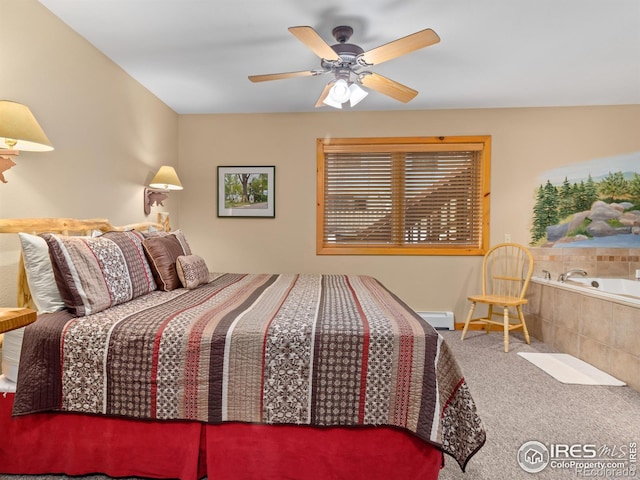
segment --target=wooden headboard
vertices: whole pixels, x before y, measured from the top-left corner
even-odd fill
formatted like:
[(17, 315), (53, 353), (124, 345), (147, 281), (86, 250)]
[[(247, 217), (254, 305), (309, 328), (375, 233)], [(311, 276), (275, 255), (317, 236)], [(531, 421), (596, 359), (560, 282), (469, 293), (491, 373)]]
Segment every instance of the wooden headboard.
[[(139, 230), (144, 231), (153, 230), (170, 231), (169, 213), (158, 213), (157, 222), (144, 222), (120, 226), (114, 226), (106, 219), (41, 218), (4, 219), (0, 219), (0, 233), (11, 233), (16, 234), (22, 232), (36, 234), (49, 232), (65, 235), (90, 235), (96, 230), (104, 232), (111, 231)], [(22, 254), (20, 254), (18, 269), (18, 285), (17, 304), (21, 307), (34, 308), (26, 276)]]

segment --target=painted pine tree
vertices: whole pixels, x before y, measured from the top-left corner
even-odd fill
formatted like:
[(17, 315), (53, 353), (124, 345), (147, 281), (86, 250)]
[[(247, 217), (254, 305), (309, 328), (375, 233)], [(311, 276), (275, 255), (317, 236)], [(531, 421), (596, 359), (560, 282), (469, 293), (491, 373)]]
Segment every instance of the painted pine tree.
[(546, 184), (539, 187), (537, 194), (536, 202), (534, 206), (533, 213), (532, 237), (531, 246), (546, 236), (546, 229), (547, 227), (558, 223), (558, 201), (559, 195), (558, 190), (548, 179)]

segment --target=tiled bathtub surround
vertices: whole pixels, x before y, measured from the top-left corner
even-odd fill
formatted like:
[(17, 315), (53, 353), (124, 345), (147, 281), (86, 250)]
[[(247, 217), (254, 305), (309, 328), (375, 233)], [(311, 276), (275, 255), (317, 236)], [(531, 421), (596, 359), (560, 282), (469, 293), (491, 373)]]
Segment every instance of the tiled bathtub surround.
[(557, 279), (560, 274), (574, 268), (586, 269), (589, 277), (597, 277), (634, 278), (636, 269), (640, 269), (640, 248), (531, 248), (531, 252), (534, 258), (534, 277), (543, 277), (543, 270), (550, 272), (553, 279)]
[[(624, 381), (634, 389), (640, 390), (640, 308), (582, 294), (559, 285), (535, 280), (530, 283), (527, 295), (529, 302), (525, 307), (525, 316), (530, 334), (562, 352), (571, 354)], [(587, 249), (583, 248), (553, 249), (531, 249), (535, 259), (534, 277), (542, 277), (542, 270), (550, 271), (554, 281), (559, 274), (573, 268), (581, 268), (587, 271), (590, 277), (605, 277), (634, 278), (636, 269), (640, 268), (640, 249)]]

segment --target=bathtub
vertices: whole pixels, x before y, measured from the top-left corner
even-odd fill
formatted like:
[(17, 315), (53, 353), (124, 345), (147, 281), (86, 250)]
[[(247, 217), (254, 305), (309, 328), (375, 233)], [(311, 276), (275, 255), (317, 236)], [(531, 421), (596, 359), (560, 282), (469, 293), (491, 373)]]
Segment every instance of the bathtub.
[[(523, 307), (530, 335), (552, 346), (556, 351), (569, 354), (582, 360), (625, 382), (632, 388), (640, 392), (640, 348), (637, 340), (640, 336), (640, 288), (640, 281), (617, 278), (572, 277), (564, 283), (557, 281), (534, 276), (527, 291), (527, 304)], [(592, 282), (597, 282), (598, 287), (591, 286)]]
[(544, 285), (548, 285), (567, 290), (572, 290), (593, 297), (610, 300), (615, 302), (640, 308), (640, 280), (634, 280), (619, 278), (572, 277), (565, 282), (555, 281), (538, 277), (533, 277), (532, 281)]

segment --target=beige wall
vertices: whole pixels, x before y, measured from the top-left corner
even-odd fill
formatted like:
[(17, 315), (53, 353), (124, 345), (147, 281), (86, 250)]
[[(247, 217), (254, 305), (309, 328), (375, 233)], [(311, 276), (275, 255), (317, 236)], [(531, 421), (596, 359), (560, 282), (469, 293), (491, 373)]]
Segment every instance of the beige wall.
[[(205, 256), (212, 270), (243, 272), (342, 272), (374, 275), (417, 310), (453, 310), (459, 323), (464, 320), (467, 308), (466, 295), (478, 289), (481, 258), (476, 257), (320, 256), (315, 255), (316, 159), (315, 144), (317, 137), (427, 136), (492, 135), (491, 196), (491, 244), (501, 242), (507, 233), (517, 242), (528, 244), (535, 187), (539, 185), (538, 175), (554, 167), (640, 150), (640, 106), (609, 107), (417, 111), (389, 112), (324, 111), (305, 114), (238, 115), (184, 115), (179, 118), (180, 174), (186, 189), (182, 192), (180, 225), (188, 234), (194, 250)], [(276, 219), (216, 218), (216, 169), (217, 165), (276, 165)], [(299, 88), (304, 80), (292, 80)]]
[[(240, 115), (177, 115), (34, 0), (0, 0), (0, 16), (7, 20), (0, 31), (0, 55), (4, 66), (0, 81), (0, 97), (29, 104), (57, 149), (49, 153), (23, 153), (17, 159), (18, 165), (7, 172), (9, 183), (0, 185), (0, 217), (58, 216), (73, 217), (108, 217), (117, 225), (146, 219), (142, 211), (142, 187), (162, 163), (176, 165), (186, 190), (172, 194), (166, 204), (174, 225), (185, 230), (195, 252), (205, 256), (210, 268), (218, 271), (273, 272), (343, 272), (375, 275), (417, 310), (454, 310), (457, 321), (462, 321), (467, 307), (465, 296), (478, 288), (480, 259), (476, 257), (427, 257), (315, 256), (315, 141), (317, 137), (445, 135), (493, 135), (491, 242), (498, 243), (509, 232), (513, 240), (527, 244), (537, 175), (551, 168), (596, 158), (640, 150), (640, 106), (575, 108), (418, 111), (386, 113), (324, 110), (307, 114)], [(216, 217), (216, 166), (221, 165), (276, 165), (276, 219), (220, 219)], [(0, 306), (14, 305), (15, 239), (0, 239)], [(293, 79), (291, 88), (305, 88), (304, 79)]]
[[(83, 218), (107, 217), (115, 224), (131, 223), (145, 220), (143, 209), (143, 185), (149, 181), (161, 164), (178, 164), (178, 115), (169, 108), (35, 0), (0, 0), (0, 18), (4, 19), (0, 33), (0, 58), (3, 64), (0, 79), (0, 98), (20, 102), (29, 106), (55, 147), (54, 152), (42, 153), (23, 152), (14, 160), (18, 165), (5, 172), (8, 184), (0, 184), (0, 218), (63, 216)], [(15, 306), (15, 264), (18, 257), (17, 240), (6, 236), (0, 239), (0, 306)], [(173, 195), (165, 204), (177, 223), (180, 194)], [(155, 207), (150, 218), (156, 218)]]

